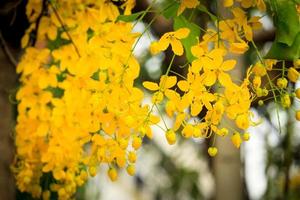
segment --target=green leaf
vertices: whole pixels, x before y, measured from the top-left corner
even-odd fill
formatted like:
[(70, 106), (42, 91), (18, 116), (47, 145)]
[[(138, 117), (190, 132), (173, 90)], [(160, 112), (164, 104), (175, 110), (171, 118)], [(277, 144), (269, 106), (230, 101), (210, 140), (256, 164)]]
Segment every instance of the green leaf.
[(265, 58), (271, 59), (288, 60), (292, 61), (300, 58), (300, 34), (299, 32), (291, 47), (283, 43), (278, 42), (275, 40), (271, 48)]
[(211, 19), (211, 20), (216, 21), (217, 19), (217, 17), (210, 12), (209, 12), (205, 6), (201, 5), (200, 5), (196, 8), (198, 8), (198, 10), (207, 14), (208, 14)]
[(162, 7), (166, 8), (165, 9), (162, 13), (162, 14), (165, 18), (170, 19), (173, 17), (177, 16), (177, 12), (180, 4), (177, 2), (173, 0), (172, 0), (170, 4), (169, 0), (168, 3), (164, 3), (164, 5)]
[(120, 21), (128, 22), (132, 22), (136, 20), (138, 18), (143, 14), (146, 12), (144, 11), (139, 11), (141, 12), (134, 13), (130, 15), (119, 15), (116, 20), (117, 22)]
[(190, 33), (187, 38), (181, 40), (184, 47), (186, 53), (186, 57), (189, 62), (191, 62), (196, 58), (192, 55), (191, 51), (191, 47), (197, 44), (198, 42), (198, 38), (200, 35), (200, 27), (197, 25), (193, 23), (188, 21), (183, 15), (174, 18), (174, 30), (177, 30), (184, 27), (190, 29)]
[(300, 58), (300, 23), (298, 14), (296, 9), (296, 5), (295, 1), (300, 1), (300, 0), (271, 0), (270, 2), (272, 6), (273, 13), (274, 19), (274, 25), (276, 28), (276, 35), (275, 40), (265, 58), (269, 58), (285, 60), (292, 60)]
[(274, 19), (274, 24), (276, 28), (276, 38), (277, 42), (283, 43), (289, 45), (287, 46), (291, 46), (296, 38), (297, 35), (300, 31), (300, 24), (298, 14), (296, 9), (296, 5), (293, 1), (287, 0), (276, 0), (274, 3), (276, 7)]

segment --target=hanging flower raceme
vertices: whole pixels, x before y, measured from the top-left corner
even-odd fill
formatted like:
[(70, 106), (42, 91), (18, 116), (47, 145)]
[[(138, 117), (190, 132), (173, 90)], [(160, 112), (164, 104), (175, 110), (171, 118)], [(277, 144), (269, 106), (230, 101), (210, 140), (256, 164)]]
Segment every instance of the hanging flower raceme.
[[(132, 54), (131, 50), (137, 34), (131, 33), (132, 27), (131, 23), (115, 22), (116, 18), (120, 13), (120, 9), (111, 2), (101, 1), (94, 2), (92, 6), (87, 1), (65, 1), (48, 2), (48, 15), (42, 16), (37, 41), (40, 47), (28, 47), (25, 52), (20, 63), (17, 68), (17, 72), (21, 74), (20, 80), (22, 85), (17, 93), (18, 107), (18, 116), (16, 130), (16, 142), (17, 152), (14, 170), (19, 190), (31, 193), (33, 197), (48, 199), (53, 195), (58, 195), (59, 199), (70, 199), (75, 193), (77, 188), (85, 183), (89, 175), (95, 176), (100, 164), (108, 164), (108, 175), (112, 181), (118, 180), (117, 168), (126, 168), (129, 175), (134, 175), (135, 171), (136, 151), (141, 147), (143, 136), (153, 137), (150, 127), (160, 120), (152, 114), (149, 106), (141, 104), (144, 95), (142, 91), (133, 85), (134, 81), (139, 75), (139, 64)], [(32, 13), (32, 9), (41, 13), (41, 2), (28, 1), (27, 13)], [(125, 1), (122, 7), (128, 13), (132, 7), (133, 2)], [(28, 35), (24, 35), (23, 45), (27, 46)], [(32, 22), (36, 21), (36, 16), (29, 16)], [(168, 89), (168, 80), (163, 88)], [(42, 183), (46, 179), (50, 181)]]
[[(27, 48), (17, 68), (21, 85), (16, 96), (18, 103), (18, 115), (16, 129), (16, 158), (13, 168), (18, 188), (23, 192), (30, 192), (34, 198), (50, 199), (56, 196), (60, 199), (71, 199), (79, 186), (83, 185), (90, 176), (96, 176), (100, 164), (107, 165), (107, 175), (113, 182), (118, 179), (119, 169), (125, 169), (129, 175), (134, 175), (136, 170), (137, 151), (142, 145), (144, 137), (153, 138), (151, 127), (158, 124), (163, 117), (154, 115), (153, 109), (163, 106), (168, 117), (174, 121), (171, 127), (164, 127), (166, 141), (171, 145), (175, 144), (180, 135), (184, 138), (211, 138), (212, 143), (206, 152), (211, 156), (216, 156), (219, 151), (214, 145), (215, 137), (230, 137), (235, 148), (240, 148), (243, 141), (249, 141), (250, 135), (246, 129), (255, 124), (252, 120), (251, 104), (258, 99), (258, 105), (263, 106), (265, 100), (271, 92), (276, 103), (287, 109), (292, 106), (292, 97), (300, 98), (300, 88), (291, 93), (291, 87), (299, 78), (299, 60), (294, 60), (294, 66), (286, 69), (283, 62), (282, 74), (275, 78), (274, 84), (268, 75), (279, 62), (273, 59), (263, 59), (253, 40), (253, 31), (261, 28), (260, 17), (256, 16), (248, 17), (245, 9), (256, 7), (261, 11), (266, 11), (264, 0), (225, 0), (224, 5), (232, 13), (232, 17), (221, 19), (202, 8), (198, 0), (182, 0), (174, 3), (175, 7), (161, 11), (177, 9), (174, 13), (174, 31), (163, 34), (161, 38), (150, 45), (150, 53), (157, 54), (167, 50), (170, 45), (174, 54), (165, 74), (161, 76), (158, 83), (151, 81), (143, 81), (144, 88), (152, 93), (152, 105), (142, 104), (144, 92), (134, 84), (139, 75), (140, 65), (132, 53), (134, 44), (140, 34), (132, 33), (133, 24), (126, 22), (120, 22), (122, 18), (129, 22), (132, 17), (139, 22), (147, 13), (129, 15), (135, 4), (135, 0), (97, 1), (82, 0), (72, 1), (63, 0), (51, 1), (28, 0), (26, 13), (31, 24), (22, 40), (22, 46)], [(244, 78), (237, 78), (232, 73), (238, 65), (236, 60), (231, 58), (231, 54), (245, 54), (251, 44), (256, 51), (258, 59), (249, 67)], [(208, 14), (214, 23), (200, 35), (200, 27), (193, 23), (193, 12), (188, 21), (182, 13), (187, 9), (197, 9)], [(175, 56), (185, 55), (187, 59), (186, 74), (179, 74), (171, 70)], [(300, 111), (295, 111), (295, 118), (300, 121)], [(38, 32), (33, 39), (32, 32)], [(33, 47), (31, 41), (36, 41)]]

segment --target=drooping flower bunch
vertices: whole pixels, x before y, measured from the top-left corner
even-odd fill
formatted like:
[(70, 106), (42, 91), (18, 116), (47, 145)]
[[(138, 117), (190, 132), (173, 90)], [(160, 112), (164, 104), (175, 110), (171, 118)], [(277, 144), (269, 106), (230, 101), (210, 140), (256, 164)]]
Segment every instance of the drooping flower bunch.
[[(18, 106), (18, 114), (16, 130), (16, 144), (17, 152), (14, 170), (19, 190), (31, 193), (33, 197), (49, 199), (50, 195), (58, 195), (59, 199), (70, 199), (75, 192), (77, 187), (82, 185), (88, 177), (96, 175), (99, 164), (105, 163), (109, 166), (108, 175), (113, 181), (117, 179), (117, 168), (127, 168), (127, 172), (132, 176), (135, 172), (136, 150), (140, 147), (144, 136), (152, 137), (150, 126), (158, 122), (159, 118), (150, 113), (150, 106), (140, 104), (143, 99), (143, 91), (134, 86), (134, 80), (139, 76), (140, 66), (136, 59), (132, 54), (132, 46), (138, 35), (131, 32), (132, 28), (131, 23), (115, 22), (120, 12), (128, 13), (134, 5), (132, 1), (124, 1), (119, 8), (110, 1), (89, 1), (85, 0), (75, 1), (60, 0), (56, 1), (46, 1), (46, 9), (41, 1), (29, 0), (27, 7), (27, 15), (32, 24), (22, 42), (25, 47), (30, 41), (30, 34), (37, 25), (36, 46), (27, 48), (17, 68), (17, 72), (21, 74), (20, 80), (21, 86), (17, 94)], [(54, 183), (49, 184), (51, 179), (55, 179)]]
[[(152, 105), (143, 105), (144, 93), (133, 84), (139, 76), (140, 66), (133, 54), (133, 44), (140, 35), (132, 32), (133, 25), (130, 20), (142, 19), (147, 12), (130, 14), (135, 4), (135, 0), (79, 0), (73, 1), (63, 0), (49, 1), (29, 0), (26, 13), (31, 24), (22, 40), (22, 45), (26, 50), (17, 68), (20, 78), (21, 86), (17, 94), (18, 106), (18, 116), (16, 130), (16, 160), (13, 168), (19, 190), (31, 193), (33, 197), (47, 199), (54, 195), (61, 199), (71, 199), (77, 188), (85, 183), (89, 176), (95, 176), (100, 164), (108, 164), (108, 175), (113, 182), (118, 176), (117, 168), (126, 168), (129, 175), (135, 174), (136, 151), (140, 148), (144, 136), (152, 137), (151, 126), (157, 124), (161, 119), (153, 114), (154, 106), (164, 105), (167, 116), (175, 121), (172, 127), (165, 127), (165, 135), (169, 144), (174, 144), (179, 133), (186, 138), (212, 138), (212, 144), (208, 151), (208, 155), (215, 156), (218, 150), (214, 145), (214, 137), (230, 135), (234, 145), (239, 148), (243, 140), (247, 141), (251, 135), (246, 130), (256, 123), (251, 120), (250, 104), (259, 99), (258, 104), (263, 105), (264, 99), (271, 92), (275, 101), (288, 109), (291, 105), (291, 95), (300, 97), (300, 90), (290, 91), (289, 82), (296, 82), (299, 76), (297, 69), (300, 67), (299, 60), (295, 60), (294, 67), (285, 70), (283, 65), (282, 76), (273, 83), (268, 74), (278, 61), (274, 59), (264, 59), (255, 45), (253, 38), (254, 31), (262, 27), (259, 16), (248, 16), (245, 9), (257, 7), (262, 13), (267, 9), (263, 0), (248, 1), (242, 0), (225, 0), (223, 5), (232, 15), (224, 20), (220, 15), (216, 16), (204, 9), (212, 19), (213, 25), (203, 31), (203, 35), (195, 34), (196, 24), (184, 17), (186, 9), (197, 9), (202, 6), (199, 0), (187, 0), (175, 1), (170, 5), (163, 11), (174, 12), (175, 21), (174, 31), (166, 33), (157, 41), (153, 42), (150, 48), (151, 54), (156, 54), (171, 48), (174, 54), (165, 74), (160, 77), (159, 83), (147, 81), (142, 83), (145, 88), (153, 92)], [(236, 59), (229, 58), (229, 54), (244, 54), (250, 46), (254, 47), (257, 53), (257, 62), (247, 68), (245, 78), (236, 77), (233, 73), (238, 64)], [(187, 59), (187, 75), (171, 76), (174, 56), (182, 56), (185, 51)], [(300, 120), (299, 110), (295, 117)], [(120, 16), (127, 20), (122, 21), (118, 20)], [(268, 79), (267, 83), (263, 84), (263, 79)]]
[[(215, 136), (225, 136), (230, 134), (232, 142), (238, 149), (243, 141), (249, 140), (250, 135), (247, 131), (248, 128), (258, 123), (251, 120), (252, 114), (250, 110), (251, 103), (259, 99), (258, 104), (263, 106), (263, 99), (267, 97), (271, 90), (273, 99), (285, 108), (291, 107), (291, 97), (296, 95), (288, 88), (288, 78), (292, 84), (297, 81), (299, 74), (294, 67), (289, 68), (287, 73), (282, 72), (282, 77), (277, 79), (277, 83), (273, 83), (268, 74), (273, 70), (273, 66), (279, 61), (275, 59), (264, 59), (258, 50), (253, 40), (254, 31), (262, 28), (259, 16), (248, 16), (245, 10), (251, 7), (257, 7), (259, 11), (266, 12), (266, 6), (263, 0), (253, 1), (247, 1), (237, 0), (235, 6), (233, 0), (223, 1), (223, 5), (232, 16), (226, 19), (216, 15), (212, 20), (215, 24), (214, 28), (208, 28), (200, 39), (197, 37), (198, 43), (185, 49), (193, 55), (193, 60), (189, 62), (186, 77), (179, 76), (182, 80), (177, 81), (177, 77), (169, 74), (170, 69), (167, 70), (167, 74), (161, 77), (159, 84), (147, 81), (143, 83), (144, 87), (151, 91), (155, 91), (152, 100), (153, 104), (158, 104), (166, 99), (165, 110), (169, 117), (174, 118), (175, 122), (173, 127), (166, 128), (166, 138), (170, 144), (176, 143), (176, 131), (181, 132), (182, 137), (191, 138), (213, 138), (211, 147), (207, 150), (209, 155), (216, 156), (218, 149), (214, 146)], [(182, 39), (189, 38), (189, 29), (181, 28), (172, 32), (166, 33), (157, 41), (152, 43), (150, 49), (152, 54), (156, 54), (167, 49), (170, 44), (174, 55), (181, 56), (184, 52)], [(249, 50), (249, 44), (256, 48), (258, 61), (249, 67), (243, 66), (247, 71), (245, 78), (237, 77), (232, 73), (237, 63), (236, 59), (225, 59), (230, 55), (236, 55), (243, 54)], [(195, 8), (201, 3), (198, 1), (182, 0), (177, 15), (181, 15), (185, 9), (191, 8)], [(262, 84), (262, 78), (268, 79), (267, 84)], [(299, 121), (300, 112), (296, 111), (296, 117)], [(278, 92), (281, 97), (277, 99)], [(200, 115), (202, 119), (196, 119)], [(234, 121), (234, 127), (230, 121)], [(296, 98), (300, 98), (298, 93)]]

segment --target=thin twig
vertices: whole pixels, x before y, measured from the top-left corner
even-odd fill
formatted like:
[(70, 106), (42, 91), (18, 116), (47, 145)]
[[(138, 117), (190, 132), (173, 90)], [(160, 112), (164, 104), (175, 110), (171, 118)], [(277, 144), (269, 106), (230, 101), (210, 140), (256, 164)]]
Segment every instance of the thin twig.
[(0, 43), (3, 50), (8, 59), (15, 67), (17, 66), (17, 62), (13, 55), (12, 54), (4, 38), (3, 37), (1, 30), (0, 32)]
[(51, 6), (53, 10), (55, 15), (60, 23), (64, 31), (64, 33), (65, 31), (68, 37), (75, 49), (75, 50), (79, 57), (81, 57), (81, 56), (78, 49), (73, 40), (66, 27), (59, 14), (57, 11), (57, 10), (54, 6), (50, 0), (49, 3), (50, 1), (50, 6)]

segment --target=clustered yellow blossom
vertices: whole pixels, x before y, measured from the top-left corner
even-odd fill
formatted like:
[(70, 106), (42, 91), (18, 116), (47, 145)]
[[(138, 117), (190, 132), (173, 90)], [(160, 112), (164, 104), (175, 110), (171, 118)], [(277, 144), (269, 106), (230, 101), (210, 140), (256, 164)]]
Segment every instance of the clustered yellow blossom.
[[(283, 108), (289, 108), (291, 105), (291, 94), (288, 88), (288, 80), (293, 83), (297, 81), (300, 75), (297, 69), (297, 61), (294, 62), (294, 67), (291, 67), (283, 73), (282, 77), (278, 78), (275, 85), (270, 79), (267, 84), (262, 84), (262, 79), (270, 78), (268, 73), (273, 70), (273, 66), (279, 61), (271, 59), (263, 59), (257, 49), (259, 61), (252, 66), (248, 67), (246, 77), (242, 80), (235, 79), (230, 72), (236, 67), (236, 60), (230, 59), (226, 59), (229, 53), (234, 54), (244, 54), (249, 48), (249, 43), (255, 45), (253, 41), (253, 32), (261, 28), (260, 17), (256, 16), (248, 17), (245, 9), (252, 7), (256, 7), (263, 12), (267, 9), (263, 0), (248, 1), (240, 0), (236, 0), (238, 6), (233, 6), (234, 0), (225, 0), (224, 6), (229, 7), (232, 17), (224, 19), (218, 19), (215, 28), (211, 28), (207, 29), (203, 36), (198, 39), (199, 43), (190, 49), (192, 54), (195, 58), (188, 66), (186, 77), (180, 77), (184, 80), (177, 80), (176, 76), (172, 76), (167, 73), (161, 77), (159, 84), (147, 81), (143, 83), (144, 87), (151, 91), (155, 91), (152, 100), (153, 104), (159, 104), (165, 100), (165, 110), (168, 116), (174, 119), (173, 127), (167, 127), (165, 135), (169, 144), (174, 144), (176, 141), (176, 132), (181, 132), (182, 136), (188, 138), (192, 137), (197, 138), (212, 138), (213, 144), (208, 150), (209, 156), (215, 156), (219, 150), (214, 146), (215, 136), (224, 136), (230, 134), (232, 142), (238, 149), (243, 141), (249, 141), (250, 135), (247, 129), (252, 125), (258, 124), (251, 120), (252, 114), (250, 110), (251, 104), (259, 98), (258, 104), (263, 106), (263, 99), (270, 95), (269, 90), (277, 103), (281, 104)], [(153, 42), (150, 48), (151, 53), (155, 54), (166, 50), (170, 44), (175, 55), (181, 56), (184, 52), (180, 41), (188, 36), (186, 28), (180, 28), (178, 30), (164, 34), (157, 42)], [(182, 1), (178, 12), (181, 13), (181, 9), (186, 8), (186, 5), (197, 6), (199, 2), (195, 1)], [(296, 111), (296, 119), (300, 120), (300, 111)], [(232, 127), (228, 120), (233, 121), (236, 128)], [(277, 91), (280, 93), (280, 99), (276, 98)], [(299, 88), (296, 96), (300, 97)], [(194, 119), (200, 116), (202, 119)]]
[[(143, 91), (134, 86), (135, 79), (139, 76), (140, 66), (136, 59), (132, 54), (132, 47), (138, 35), (132, 32), (132, 23), (114, 22), (122, 9), (128, 13), (134, 4), (132, 0), (124, 1), (120, 9), (110, 1), (95, 1), (81, 0), (75, 1), (59, 0), (57, 1), (47, 1), (47, 13), (42, 15), (38, 26), (36, 47), (28, 47), (25, 52), (17, 68), (20, 78), (21, 86), (17, 94), (18, 106), (18, 115), (16, 129), (16, 146), (17, 154), (13, 170), (16, 176), (17, 185), (20, 190), (31, 193), (34, 198), (50, 199), (52, 195), (58, 195), (59, 199), (71, 199), (76, 192), (76, 188), (84, 184), (89, 176), (95, 176), (98, 170), (98, 166), (103, 163), (108, 165), (108, 175), (113, 182), (118, 178), (118, 168), (126, 168), (129, 175), (135, 174), (136, 151), (140, 148), (144, 136), (152, 137), (150, 126), (157, 123), (160, 119), (151, 113), (148, 105), (142, 105)], [(34, 24), (41, 13), (42, 1), (30, 0), (27, 6), (27, 14), (30, 21)], [(31, 26), (22, 40), (23, 46), (27, 46), (29, 39), (29, 34), (35, 26)], [(58, 41), (60, 45), (54, 45)]]
[[(161, 119), (152, 113), (154, 106), (163, 104), (168, 117), (174, 121), (172, 127), (165, 127), (165, 136), (168, 143), (172, 145), (176, 143), (179, 133), (185, 138), (211, 138), (212, 143), (208, 149), (209, 156), (216, 156), (219, 150), (214, 145), (215, 138), (229, 136), (234, 146), (239, 148), (243, 141), (248, 141), (251, 135), (246, 129), (258, 123), (252, 122), (251, 104), (256, 100), (262, 107), (265, 98), (272, 94), (274, 100), (285, 108), (291, 108), (293, 96), (300, 99), (300, 88), (292, 92), (289, 86), (298, 80), (300, 64), (299, 59), (288, 69), (283, 66), (281, 77), (275, 77), (274, 84), (268, 75), (280, 61), (262, 58), (253, 41), (253, 31), (261, 28), (260, 17), (256, 16), (249, 17), (244, 9), (256, 6), (261, 12), (266, 10), (264, 0), (225, 0), (224, 4), (232, 13), (232, 18), (216, 20), (214, 28), (207, 29), (190, 50), (195, 60), (187, 64), (187, 74), (183, 76), (170, 75), (174, 57), (185, 55), (182, 40), (189, 37), (191, 30), (185, 27), (166, 33), (157, 41), (152, 43), (150, 50), (152, 54), (163, 52), (170, 46), (174, 56), (165, 74), (160, 77), (159, 83), (147, 81), (143, 82), (143, 87), (153, 93), (151, 106), (142, 104), (144, 92), (133, 84), (139, 75), (140, 65), (132, 53), (133, 44), (139, 35), (132, 33), (133, 24), (115, 21), (120, 14), (130, 14), (135, 4), (134, 0), (106, 1), (78, 0), (74, 1), (62, 0), (50, 1), (28, 0), (26, 13), (31, 24), (22, 40), (22, 46), (27, 47), (17, 70), (20, 75), (21, 86), (17, 93), (18, 107), (18, 115), (16, 129), (16, 158), (13, 168), (18, 188), (23, 192), (30, 192), (34, 198), (50, 199), (54, 195), (61, 199), (72, 199), (78, 187), (83, 185), (89, 177), (97, 175), (99, 164), (108, 165), (107, 173), (112, 182), (118, 179), (118, 169), (124, 168), (130, 176), (135, 174), (135, 163), (137, 159), (137, 151), (141, 146), (145, 136), (152, 138), (151, 126), (156, 125)], [(248, 50), (250, 43), (256, 49), (258, 61), (246, 69), (246, 77), (239, 81), (232, 74), (238, 63), (235, 59), (230, 59), (229, 54), (243, 54)], [(181, 0), (177, 12), (178, 16), (186, 9), (196, 8), (201, 3), (197, 0)], [(35, 46), (30, 46), (32, 42), (31, 35), (36, 30)], [(300, 121), (300, 111), (296, 111), (295, 118)]]

